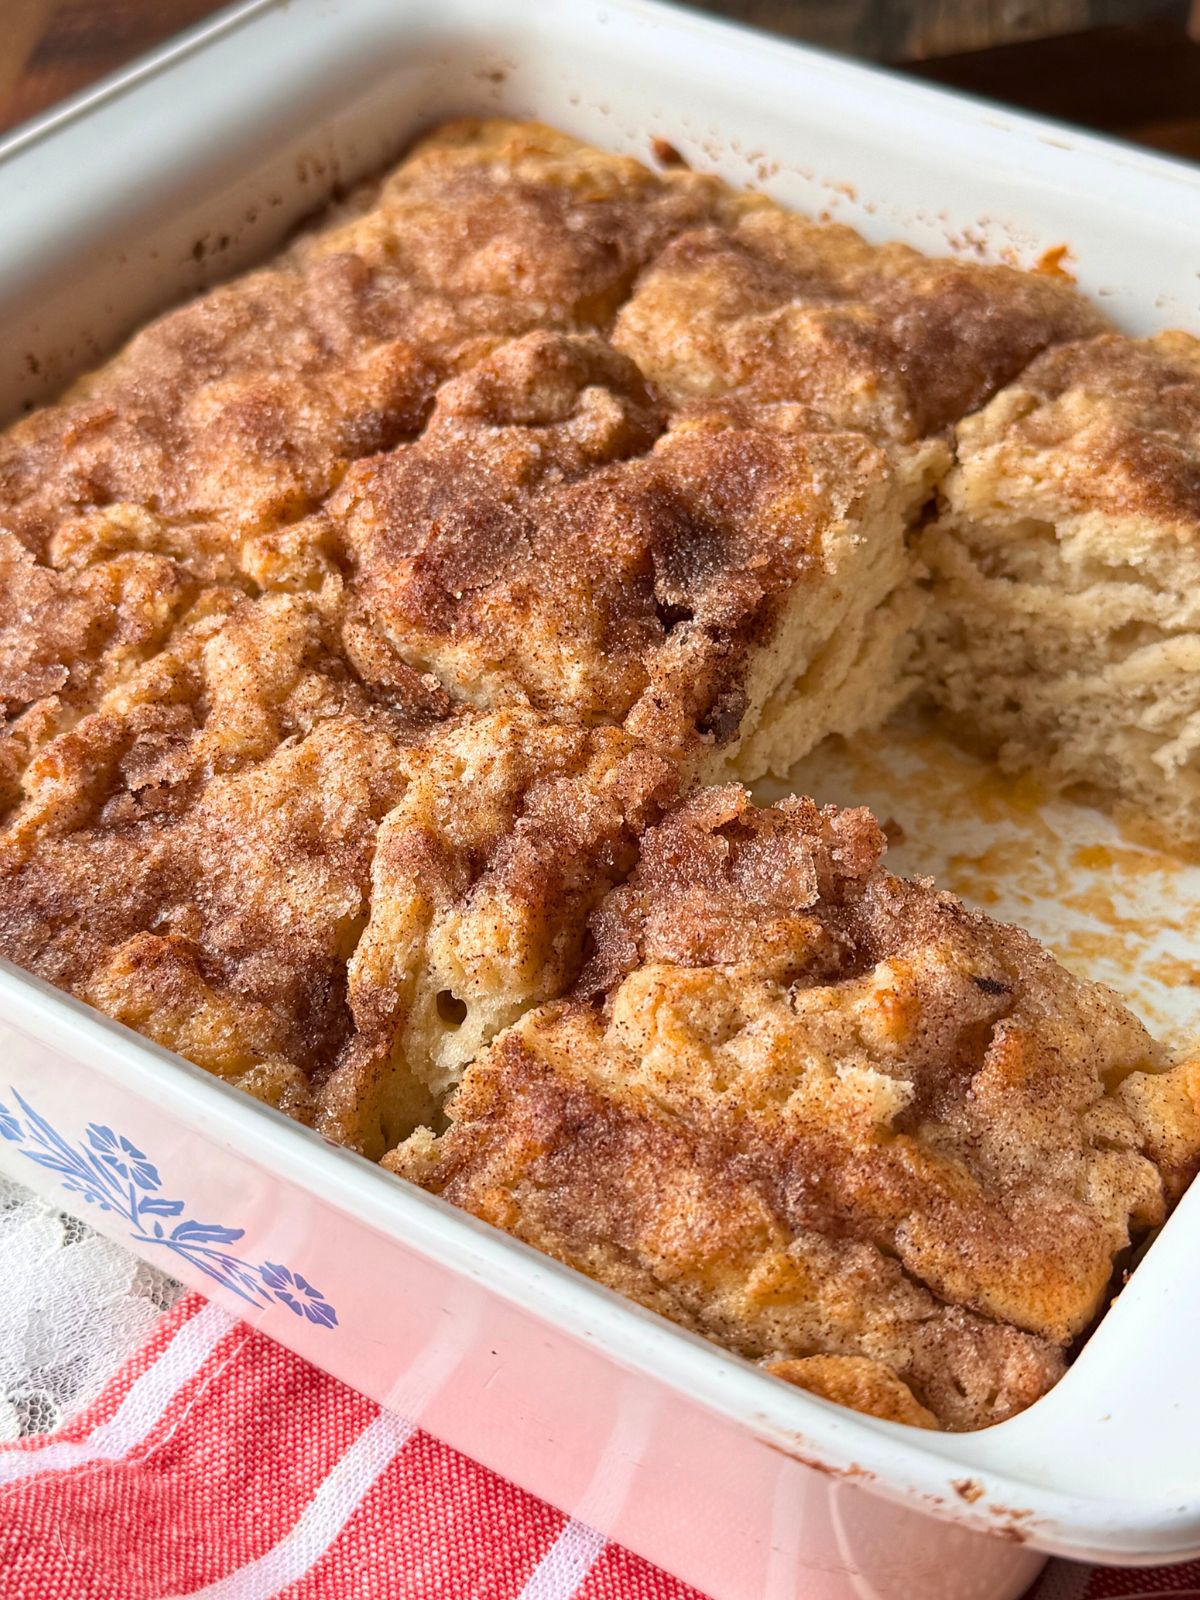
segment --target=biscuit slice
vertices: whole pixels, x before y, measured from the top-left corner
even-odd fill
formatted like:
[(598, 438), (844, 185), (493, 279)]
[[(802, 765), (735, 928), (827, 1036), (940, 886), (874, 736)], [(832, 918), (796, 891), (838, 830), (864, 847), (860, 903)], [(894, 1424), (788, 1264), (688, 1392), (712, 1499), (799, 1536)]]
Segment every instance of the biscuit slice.
[(572, 329), (606, 327), (640, 267), (679, 230), (742, 204), (715, 181), (680, 172), (656, 176), (630, 158), (606, 155), (545, 127), (497, 120), (451, 124), (430, 137), (388, 178), (362, 192), (349, 219), (335, 214), (262, 270), (242, 275), (149, 324), (108, 364), (0, 437), (0, 523), (43, 557), (58, 535), (78, 556), (149, 547), (178, 557), (210, 577), (226, 575), (239, 541), (304, 516), (335, 485), (348, 462), (418, 432), (438, 384), (504, 339), (544, 324)]
[(347, 994), (355, 1028), (319, 1098), (319, 1127), (328, 1136), (377, 1158), (413, 1126), (414, 1084), (427, 1096), (441, 1097), (488, 1041), (529, 1008), (572, 987), (584, 962), (587, 919), (605, 893), (637, 862), (637, 839), (676, 794), (678, 780), (673, 765), (618, 730), (557, 723), (523, 708), (457, 717), (434, 729), (408, 752), (404, 795), (382, 821), (375, 838), (368, 917), (349, 964)]
[(387, 705), (372, 705), (338, 653), (337, 621), (320, 596), (274, 595), (189, 621), (155, 656), (106, 692), (95, 708), (46, 741), (22, 773), (20, 799), (0, 837), (0, 953), (190, 1060), (306, 1118), (353, 1025), (346, 1001), (346, 964), (367, 918), (375, 829), (405, 792), (407, 747), (447, 710), (444, 696), (413, 678), (405, 697), (395, 685)]
[(697, 794), (644, 838), (639, 866), (593, 916), (594, 953), (573, 997), (526, 1014), (470, 1066), (447, 1106), (446, 1132), (420, 1131), (387, 1157), (385, 1165), (656, 1310), (819, 1393), (897, 1419), (964, 1430), (1004, 1419), (1033, 1402), (1059, 1378), (1073, 1343), (1101, 1309), (1129, 1242), (1156, 1224), (1197, 1163), (1196, 1067), (1172, 1065), (1111, 992), (1072, 977), (1026, 934), (972, 912), (925, 881), (904, 882), (879, 867), (884, 838), (867, 812), (824, 810), (801, 798), (756, 811), (738, 788)]
[(1013, 770), (1032, 766), (1053, 781), (1106, 795), (1128, 820), (1180, 847), (1200, 843), (1200, 342), (1185, 333), (1163, 333), (1141, 342), (1111, 335), (1049, 351), (981, 413), (959, 425), (956, 467), (945, 484), (942, 514), (921, 545), (933, 576), (935, 602), (923, 640), (923, 671), (928, 688), (950, 723)]
[[(0, 837), (0, 953), (218, 1075), (318, 1125), (330, 1137), (376, 1157), (425, 1117), (474, 1053), (524, 1010), (571, 987), (582, 966), (587, 918), (603, 894), (635, 865), (638, 837), (678, 792), (676, 765), (617, 728), (558, 723), (524, 707), (480, 713), (453, 704), (438, 684), (405, 666), (346, 609), (337, 581), (317, 589), (245, 598), (207, 594), (146, 658), (136, 632), (118, 673), (111, 644), (94, 665), (90, 708), (48, 719), (41, 742), (12, 765), (13, 807)], [(96, 592), (103, 598), (112, 576), (96, 569)]]
[(655, 173), (633, 157), (600, 150), (541, 123), (496, 119), (462, 119), (443, 124), (418, 143), (394, 172), (361, 188), (319, 231), (298, 241), (293, 253), (301, 262), (346, 251), (372, 268), (385, 266), (432, 298), (469, 309), (479, 327), (511, 315), (533, 325), (578, 331), (607, 328), (643, 268), (677, 233), (704, 221), (728, 221), (763, 203), (754, 196), (737, 194), (718, 180), (680, 168)]
[(521, 705), (583, 724), (620, 726), (666, 751), (698, 775), (781, 773), (825, 735), (877, 724), (910, 690), (906, 656), (923, 601), (905, 539), (947, 458), (937, 442), (885, 453), (860, 434), (812, 431), (789, 406), (712, 407), (668, 420), (630, 361), (598, 338), (537, 333), (508, 344), (442, 389), (421, 439), (355, 466), (308, 532), (313, 550), (341, 570), (370, 627), (413, 669), (433, 674), (453, 696), (479, 707)]
[(847, 226), (821, 224), (766, 204), (748, 211), (730, 227), (708, 225), (679, 235), (645, 271), (614, 325), (613, 342), (634, 360), (660, 393), (676, 405), (737, 393), (803, 404), (830, 426), (862, 430), (879, 440), (906, 441), (939, 431), (979, 406), (1048, 345), (1098, 332), (1109, 323), (1064, 281), (1014, 269), (949, 258), (932, 258), (897, 242), (874, 247)]

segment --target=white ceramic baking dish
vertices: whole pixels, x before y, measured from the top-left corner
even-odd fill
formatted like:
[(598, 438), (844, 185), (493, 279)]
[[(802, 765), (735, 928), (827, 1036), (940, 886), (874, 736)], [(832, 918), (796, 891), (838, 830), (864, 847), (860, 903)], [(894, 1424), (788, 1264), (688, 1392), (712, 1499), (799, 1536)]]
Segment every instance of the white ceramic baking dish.
[[(1200, 1329), (1200, 1188), (1182, 1204), (1065, 1380), (1029, 1412), (982, 1435), (943, 1437), (867, 1419), (788, 1388), (346, 1153), (14, 969), (0, 968), (0, 1166), (123, 1239), (327, 1369), (720, 1600), (865, 1597), (996, 1600), (1021, 1593), (1047, 1550), (1132, 1565), (1200, 1553), (1200, 1470), (1193, 1349)], [(1171, 163), (637, 0), (557, 5), (543, 0), (263, 0), (240, 7), (0, 145), (0, 402), (9, 411), (52, 390), (160, 306), (262, 255), (331, 193), (392, 157), (418, 128), (453, 112), (533, 114), (598, 143), (646, 154), (655, 135), (736, 183), (758, 182), (788, 203), (850, 219), (870, 234), (1030, 261), (1066, 243), (1081, 282), (1128, 328), (1200, 323), (1200, 177)]]

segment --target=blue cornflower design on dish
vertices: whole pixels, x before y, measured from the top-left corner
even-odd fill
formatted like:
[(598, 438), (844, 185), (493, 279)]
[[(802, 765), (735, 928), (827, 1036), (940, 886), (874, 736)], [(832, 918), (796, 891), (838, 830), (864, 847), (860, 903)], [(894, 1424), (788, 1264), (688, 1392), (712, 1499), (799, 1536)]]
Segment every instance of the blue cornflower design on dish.
[(62, 1188), (103, 1212), (121, 1217), (128, 1225), (129, 1236), (137, 1247), (163, 1247), (255, 1307), (264, 1308), (278, 1303), (317, 1326), (332, 1328), (338, 1325), (337, 1313), (326, 1297), (296, 1270), (279, 1263), (256, 1263), (228, 1249), (244, 1237), (244, 1229), (185, 1217), (185, 1201), (161, 1194), (163, 1183), (158, 1167), (141, 1148), (106, 1124), (88, 1123), (84, 1139), (72, 1144), (13, 1088), (16, 1112), (0, 1103), (0, 1138), (22, 1146), (19, 1154), (57, 1177)]
[(323, 1295), (301, 1275), (280, 1264), (267, 1262), (260, 1267), (260, 1276), (278, 1300), (289, 1308), (296, 1316), (303, 1316), (315, 1324), (330, 1327), (337, 1325), (336, 1312)]
[(108, 1126), (91, 1123), (87, 1129), (87, 1140), (100, 1159), (123, 1179), (131, 1180), (141, 1188), (153, 1190), (160, 1187), (160, 1180), (157, 1170), (147, 1159), (144, 1153), (123, 1136), (116, 1134)]

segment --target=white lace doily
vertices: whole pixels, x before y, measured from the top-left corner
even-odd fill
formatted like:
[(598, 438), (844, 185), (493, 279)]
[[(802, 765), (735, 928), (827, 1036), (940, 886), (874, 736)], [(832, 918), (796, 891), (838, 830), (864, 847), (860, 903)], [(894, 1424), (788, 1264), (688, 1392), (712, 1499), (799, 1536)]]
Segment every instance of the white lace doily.
[(0, 1255), (6, 1283), (0, 1301), (0, 1441), (53, 1429), (94, 1398), (110, 1375), (142, 1342), (156, 1316), (176, 1299), (182, 1288), (173, 1280), (8, 1179), (0, 1178)]

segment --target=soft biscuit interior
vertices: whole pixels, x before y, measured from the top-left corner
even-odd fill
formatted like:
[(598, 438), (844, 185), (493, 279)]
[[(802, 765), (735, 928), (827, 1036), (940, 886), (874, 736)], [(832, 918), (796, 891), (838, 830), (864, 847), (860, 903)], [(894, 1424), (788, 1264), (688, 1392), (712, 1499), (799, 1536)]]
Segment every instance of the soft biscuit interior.
[(880, 832), (864, 813), (750, 809), (741, 790), (700, 787), (787, 770), (823, 739), (876, 727), (922, 682), (953, 729), (1072, 785), (1109, 788), (1182, 841), (1197, 836), (1196, 344), (1182, 334), (1129, 342), (1062, 279), (878, 245), (677, 167), (660, 174), (531, 122), (449, 123), (265, 264), (152, 322), (106, 365), (0, 437), (0, 953), (349, 1147), (399, 1171), (816, 1394), (918, 1426), (975, 1427), (1019, 1411), (1056, 1380), (1131, 1239), (1157, 1223), (1190, 1175), (1200, 1143), (1200, 1068), (1173, 1066), (1111, 994), (1070, 977), (1027, 937), (880, 868)]
[(959, 423), (956, 465), (943, 486), (943, 513), (923, 537), (921, 549), (934, 578), (934, 600), (923, 631), (923, 677), (945, 717), (1013, 769), (1035, 765), (1058, 782), (1114, 796), (1127, 819), (1184, 846), (1200, 843), (1200, 342), (1179, 332), (1139, 341), (1108, 335), (1048, 352), (980, 413)]

